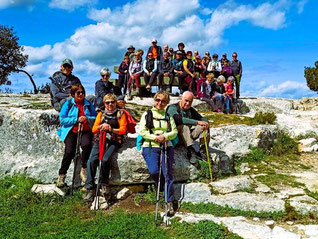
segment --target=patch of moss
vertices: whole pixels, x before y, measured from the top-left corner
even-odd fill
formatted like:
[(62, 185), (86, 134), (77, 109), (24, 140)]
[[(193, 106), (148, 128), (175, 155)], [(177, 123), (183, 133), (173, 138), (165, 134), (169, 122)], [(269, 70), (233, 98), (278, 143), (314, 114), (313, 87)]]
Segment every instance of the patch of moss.
[(44, 110), (51, 109), (54, 108), (49, 104), (45, 102), (30, 102), (30, 105), (22, 107), (25, 109), (40, 109)]
[(268, 175), (264, 175), (256, 176), (255, 179), (271, 188), (273, 190), (277, 190), (277, 187), (280, 187), (287, 186), (299, 188), (300, 187), (304, 187), (304, 184), (296, 181), (296, 177), (294, 176), (283, 174), (266, 174)]

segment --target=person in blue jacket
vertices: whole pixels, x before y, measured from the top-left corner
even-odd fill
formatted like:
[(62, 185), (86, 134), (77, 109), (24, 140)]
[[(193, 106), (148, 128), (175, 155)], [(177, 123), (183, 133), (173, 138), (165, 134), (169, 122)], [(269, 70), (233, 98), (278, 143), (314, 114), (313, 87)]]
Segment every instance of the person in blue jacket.
[(61, 141), (65, 142), (65, 149), (64, 154), (59, 172), (59, 176), (56, 185), (59, 187), (63, 187), (65, 183), (66, 174), (75, 155), (79, 124), (80, 122), (82, 126), (82, 136), (80, 142), (82, 150), (82, 167), (80, 175), (83, 182), (87, 181), (86, 180), (86, 173), (87, 163), (91, 150), (92, 146), (92, 142), (93, 134), (89, 122), (94, 122), (96, 116), (96, 112), (92, 103), (85, 99), (85, 91), (84, 87), (80, 84), (76, 84), (71, 87), (70, 93), (72, 97), (71, 99), (66, 101), (63, 105), (59, 117), (60, 123), (62, 126), (58, 131), (58, 135)]

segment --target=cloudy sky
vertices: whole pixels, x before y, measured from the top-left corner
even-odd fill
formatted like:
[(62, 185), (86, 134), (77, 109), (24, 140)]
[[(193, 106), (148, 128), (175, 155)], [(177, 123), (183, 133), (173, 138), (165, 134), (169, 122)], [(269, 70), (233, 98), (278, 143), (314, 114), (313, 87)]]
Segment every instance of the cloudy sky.
[[(304, 76), (304, 66), (313, 66), (318, 59), (318, 23), (316, 15), (318, 10), (318, 0), (312, 0), (257, 0), (253, 1), (233, 0), (226, 1), (222, 0), (157, 0), (117, 1), (103, 0), (0, 0), (0, 24), (13, 27), (20, 39), (19, 43), (25, 47), (25, 51), (29, 56), (28, 64), (25, 69), (34, 76), (37, 86), (50, 81), (48, 77), (58, 70), (61, 61), (65, 58), (72, 58), (74, 65), (74, 74), (79, 76), (88, 92), (93, 92), (95, 83), (99, 78), (99, 70), (103, 67), (112, 68), (120, 63), (128, 45), (132, 44), (137, 48), (147, 50), (153, 37), (157, 38), (159, 45), (167, 44), (176, 49), (178, 42), (184, 42), (187, 50), (198, 50), (201, 56), (206, 50), (220, 55), (226, 52), (229, 57), (234, 50), (238, 53), (238, 59), (242, 61), (243, 67), (243, 73), (241, 91), (243, 96), (259, 96), (296, 98), (318, 95), (307, 88)], [(32, 90), (32, 86), (27, 77), (21, 74), (14, 74), (9, 78), (12, 82), (11, 89), (17, 92)], [(113, 73), (112, 78), (117, 76)]]

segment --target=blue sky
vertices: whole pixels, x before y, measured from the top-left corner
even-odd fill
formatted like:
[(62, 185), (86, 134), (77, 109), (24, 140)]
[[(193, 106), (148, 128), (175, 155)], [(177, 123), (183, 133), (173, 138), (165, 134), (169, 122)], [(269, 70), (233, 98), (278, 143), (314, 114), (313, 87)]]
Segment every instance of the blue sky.
[[(94, 84), (99, 78), (99, 70), (103, 67), (112, 68), (120, 63), (128, 45), (132, 44), (137, 48), (147, 50), (153, 37), (157, 38), (160, 46), (166, 43), (176, 49), (178, 42), (184, 42), (187, 50), (198, 50), (201, 55), (207, 50), (220, 55), (225, 52), (230, 56), (232, 52), (236, 51), (243, 65), (243, 73), (241, 91), (243, 96), (256, 96), (298, 98), (318, 95), (308, 89), (303, 74), (305, 66), (313, 66), (318, 59), (317, 55), (318, 49), (318, 22), (316, 16), (318, 8), (318, 1), (314, 0), (241, 1), (237, 0), (221, 1), (177, 0), (173, 1), (163, 0), (156, 1), (148, 0), (127, 1), (75, 0), (53, 0), (49, 1), (39, 0), (0, 0), (0, 24), (13, 27), (20, 39), (19, 44), (25, 46), (25, 51), (29, 56), (29, 60), (26, 70), (33, 75), (38, 86), (49, 81), (48, 77), (58, 70), (61, 60), (69, 56), (74, 62), (74, 74), (79, 76), (88, 92), (94, 93)], [(9, 78), (12, 82), (11, 89), (17, 92), (32, 90), (32, 86), (24, 74), (14, 74)], [(112, 77), (117, 77), (113, 72)]]

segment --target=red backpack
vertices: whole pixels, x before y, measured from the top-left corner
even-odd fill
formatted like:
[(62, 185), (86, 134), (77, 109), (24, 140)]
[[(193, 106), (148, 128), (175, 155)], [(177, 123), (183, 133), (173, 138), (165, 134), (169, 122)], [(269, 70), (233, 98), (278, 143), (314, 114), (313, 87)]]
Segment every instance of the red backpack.
[(132, 116), (131, 115), (127, 110), (123, 109), (121, 109), (125, 114), (127, 118), (127, 133), (131, 133), (132, 134), (136, 133), (136, 128), (135, 130), (136, 123)]

